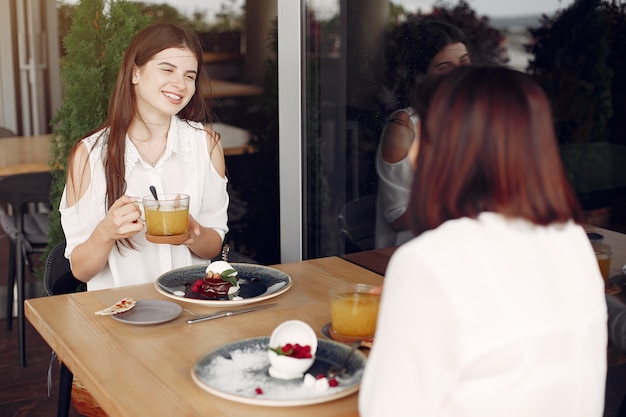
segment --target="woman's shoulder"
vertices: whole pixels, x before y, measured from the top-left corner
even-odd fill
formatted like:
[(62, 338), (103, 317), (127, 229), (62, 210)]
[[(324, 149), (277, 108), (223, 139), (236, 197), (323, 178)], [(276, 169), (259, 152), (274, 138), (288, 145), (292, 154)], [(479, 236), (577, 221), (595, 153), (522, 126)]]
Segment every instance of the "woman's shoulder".
[(108, 132), (109, 132), (108, 128), (103, 128), (92, 133), (82, 138), (79, 143), (84, 144), (90, 152), (99, 150), (103, 149), (106, 145), (106, 140), (108, 137)]
[(396, 110), (390, 114), (387, 120), (392, 121), (398, 119), (402, 120), (406, 122), (411, 121), (415, 122), (418, 118), (418, 115), (412, 107), (405, 108), (401, 108)]

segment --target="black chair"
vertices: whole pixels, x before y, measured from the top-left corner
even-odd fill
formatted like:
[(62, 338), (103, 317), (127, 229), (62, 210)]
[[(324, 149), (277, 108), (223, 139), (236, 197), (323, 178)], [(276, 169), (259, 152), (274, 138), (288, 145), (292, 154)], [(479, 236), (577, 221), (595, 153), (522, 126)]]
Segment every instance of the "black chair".
[(212, 259), (212, 261), (221, 260), (225, 260), (232, 263), (241, 263), (258, 264), (258, 262), (252, 258), (249, 257), (237, 251), (232, 249), (229, 244), (223, 244), (221, 255)]
[[(50, 296), (70, 293), (84, 291), (86, 287), (83, 282), (76, 279), (71, 272), (69, 260), (64, 255), (66, 242), (62, 241), (53, 247), (49, 254), (45, 265), (44, 278), (44, 288), (47, 295)], [(61, 362), (60, 371), (59, 398), (58, 397), (57, 417), (68, 417), (71, 403), (71, 396), (73, 379), (73, 375), (69, 369)], [(53, 363), (55, 356), (53, 354)]]
[[(48, 172), (39, 172), (10, 175), (0, 178), (0, 201), (7, 204), (7, 210), (0, 208), (0, 222), (10, 240), (10, 248), (9, 271), (7, 291), (7, 330), (12, 329), (13, 297), (13, 288), (17, 284), (18, 306), (18, 340), (19, 362), (22, 367), (26, 367), (25, 348), (25, 321), (24, 310), (25, 288), (25, 268), (29, 267), (32, 273), (32, 255), (44, 252), (47, 245), (47, 225), (50, 202), (49, 196), (52, 182), (52, 175)], [(46, 206), (46, 210), (42, 212), (38, 207), (42, 203)]]
[(376, 195), (372, 194), (357, 198), (345, 204), (341, 209), (337, 217), (338, 232), (345, 245), (345, 253), (350, 253), (373, 249), (375, 245), (376, 202)]

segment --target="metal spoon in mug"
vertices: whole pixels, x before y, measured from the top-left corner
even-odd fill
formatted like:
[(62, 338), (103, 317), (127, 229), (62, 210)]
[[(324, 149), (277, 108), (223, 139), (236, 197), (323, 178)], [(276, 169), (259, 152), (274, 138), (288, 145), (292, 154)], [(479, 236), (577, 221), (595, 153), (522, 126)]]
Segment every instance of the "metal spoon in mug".
[(158, 201), (157, 191), (156, 190), (155, 186), (151, 185), (149, 187), (151, 193), (154, 198), (154, 199)]
[(347, 371), (346, 367), (349, 360), (353, 354), (361, 345), (361, 340), (357, 340), (351, 343), (351, 349), (343, 361), (342, 365), (333, 365), (327, 372), (327, 377), (332, 378), (341, 375)]

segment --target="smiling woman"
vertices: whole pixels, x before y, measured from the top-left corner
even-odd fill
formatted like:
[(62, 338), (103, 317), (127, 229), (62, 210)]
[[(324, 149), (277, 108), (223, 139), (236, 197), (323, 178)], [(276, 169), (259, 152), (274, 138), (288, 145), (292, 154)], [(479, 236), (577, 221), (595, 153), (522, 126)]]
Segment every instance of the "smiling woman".
[[(86, 282), (88, 290), (151, 282), (157, 276), (174, 268), (191, 265), (202, 259), (211, 259), (219, 253), (227, 227), (228, 196), (226, 186), (224, 155), (219, 136), (201, 123), (211, 119), (206, 100), (196, 93), (198, 84), (206, 80), (202, 65), (202, 50), (196, 34), (171, 23), (160, 22), (152, 24), (138, 33), (126, 49), (104, 124), (81, 140), (71, 152), (66, 186), (60, 205), (61, 219), (67, 242), (65, 254), (71, 261), (73, 275)], [(146, 240), (145, 229), (138, 203), (140, 197), (147, 195), (151, 186), (155, 187), (158, 194), (169, 193), (190, 195), (189, 220), (189, 236), (181, 245), (157, 244)]]

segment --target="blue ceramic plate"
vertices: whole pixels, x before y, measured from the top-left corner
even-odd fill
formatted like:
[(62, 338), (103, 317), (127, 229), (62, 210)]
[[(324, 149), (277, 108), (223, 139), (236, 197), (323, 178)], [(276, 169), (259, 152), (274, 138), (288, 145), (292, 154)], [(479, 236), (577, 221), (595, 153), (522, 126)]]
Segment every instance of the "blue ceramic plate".
[(150, 325), (164, 323), (172, 320), (178, 317), (182, 311), (182, 307), (175, 303), (162, 300), (139, 300), (133, 308), (125, 312), (112, 315), (112, 318), (123, 323), (135, 325)]
[(278, 296), (288, 290), (292, 284), (292, 280), (290, 276), (281, 271), (262, 265), (239, 263), (230, 263), (237, 270), (240, 290), (236, 297), (216, 299), (199, 298), (191, 292), (191, 287), (196, 280), (201, 279), (205, 276), (206, 265), (197, 265), (175, 269), (165, 273), (158, 277), (155, 284), (158, 291), (166, 296), (177, 300), (209, 306), (235, 306), (258, 302)]
[[(199, 359), (192, 370), (192, 377), (199, 386), (211, 394), (237, 402), (266, 406), (299, 406), (327, 402), (347, 396), (358, 391), (366, 362), (366, 358), (363, 353), (357, 350), (349, 359), (346, 367), (347, 371), (342, 375), (337, 377), (338, 386), (320, 390), (312, 386), (305, 386), (302, 379), (282, 380), (269, 377), (268, 370), (270, 364), (267, 351), (269, 336), (239, 341), (223, 346), (208, 353)], [(319, 340), (315, 362), (307, 372), (313, 375), (324, 374), (334, 365), (341, 365), (352, 349), (347, 345), (327, 340)]]

